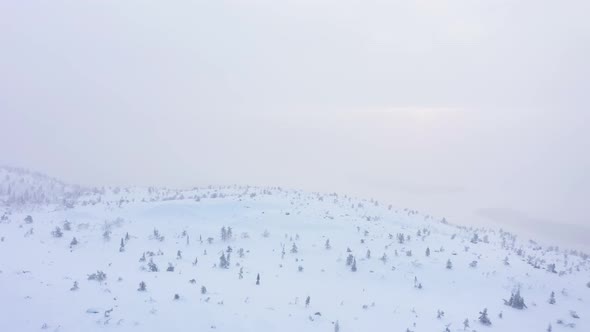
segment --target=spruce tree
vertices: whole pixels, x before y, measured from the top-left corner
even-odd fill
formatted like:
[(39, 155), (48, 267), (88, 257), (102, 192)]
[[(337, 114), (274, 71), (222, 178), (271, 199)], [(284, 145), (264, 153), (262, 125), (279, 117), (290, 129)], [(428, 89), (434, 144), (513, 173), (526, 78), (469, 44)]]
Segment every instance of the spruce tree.
[(487, 312), (487, 308), (484, 308), (482, 312), (480, 312), (479, 321), (484, 325), (488, 326), (492, 324), (488, 316)]

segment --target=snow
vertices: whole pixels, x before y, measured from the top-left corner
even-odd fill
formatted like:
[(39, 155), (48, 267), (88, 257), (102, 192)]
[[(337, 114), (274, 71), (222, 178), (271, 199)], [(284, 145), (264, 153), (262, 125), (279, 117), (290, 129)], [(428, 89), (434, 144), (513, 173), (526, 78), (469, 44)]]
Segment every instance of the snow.
[[(80, 193), (66, 206), (57, 199), (42, 203), (24, 205), (6, 204), (0, 210), (0, 291), (0, 331), (207, 331), (333, 331), (337, 320), (341, 331), (442, 331), (463, 331), (463, 320), (469, 319), (470, 331), (545, 331), (550, 323), (554, 331), (590, 331), (589, 314), (590, 280), (589, 257), (582, 253), (520, 240), (515, 235), (492, 229), (476, 229), (453, 225), (419, 212), (372, 201), (333, 194), (309, 193), (278, 188), (234, 187), (211, 187), (180, 190), (161, 188), (108, 188)], [(506, 306), (504, 302), (519, 287), (528, 308), (519, 310)], [(156, 254), (152, 258), (159, 268), (159, 272), (147, 272), (147, 262), (138, 262), (142, 254), (150, 251)], [(218, 268), (220, 255), (229, 245), (232, 249), (229, 269)], [(358, 270), (354, 273), (346, 263), (348, 247), (356, 258)], [(493, 324), (485, 327), (477, 319), (485, 307)], [(233, 237), (225, 242), (220, 237), (221, 227), (231, 227)], [(106, 281), (88, 280), (88, 275), (99, 271), (106, 273)], [(58, 226), (64, 235), (56, 239), (51, 233)], [(127, 233), (131, 236), (120, 253), (120, 243)], [(153, 238), (154, 228), (164, 237), (163, 242)], [(550, 263), (555, 263), (558, 274), (546, 271)], [(138, 291), (140, 281), (146, 282), (147, 292)], [(556, 298), (556, 304), (547, 303), (553, 290)], [(64, 220), (71, 222), (71, 230), (64, 230)], [(33, 224), (23, 221), (27, 215), (33, 216)], [(166, 272), (169, 262), (175, 266), (174, 272)], [(404, 233), (404, 243), (398, 242), (398, 233)], [(443, 310), (445, 315), (437, 319), (437, 310)], [(237, 255), (240, 248), (244, 248), (244, 258)], [(80, 289), (70, 291), (76, 280)], [(294, 242), (299, 252), (290, 253)], [(476, 232), (480, 241), (470, 242)], [(79, 243), (70, 248), (73, 236)], [(110, 241), (102, 236), (109, 229)], [(476, 268), (468, 266), (474, 260), (478, 261)], [(207, 287), (207, 294), (201, 294), (201, 286)], [(308, 295), (311, 301), (309, 307), (304, 304)], [(182, 251), (182, 259), (177, 259), (177, 250)], [(332, 249), (324, 248), (328, 238)], [(371, 252), (371, 259), (365, 258), (368, 248)], [(453, 268), (445, 268), (450, 258)], [(580, 318), (574, 318), (570, 311), (575, 311)], [(386, 263), (379, 259), (386, 253)], [(243, 267), (243, 279), (238, 278)], [(255, 285), (259, 273), (261, 282)]]

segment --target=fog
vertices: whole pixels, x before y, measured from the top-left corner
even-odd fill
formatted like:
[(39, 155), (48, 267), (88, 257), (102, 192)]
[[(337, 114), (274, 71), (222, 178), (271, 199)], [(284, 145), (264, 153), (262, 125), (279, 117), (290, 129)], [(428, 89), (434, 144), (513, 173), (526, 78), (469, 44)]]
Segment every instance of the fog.
[(590, 93), (590, 40), (589, 1), (518, 1), (310, 1), (55, 1), (3, 1), (0, 5), (0, 163), (42, 171), (70, 182), (91, 185), (163, 185), (175, 187), (215, 184), (268, 185), (361, 196), (416, 209), (466, 225), (495, 224), (563, 243), (581, 245), (590, 233), (587, 202), (590, 196)]

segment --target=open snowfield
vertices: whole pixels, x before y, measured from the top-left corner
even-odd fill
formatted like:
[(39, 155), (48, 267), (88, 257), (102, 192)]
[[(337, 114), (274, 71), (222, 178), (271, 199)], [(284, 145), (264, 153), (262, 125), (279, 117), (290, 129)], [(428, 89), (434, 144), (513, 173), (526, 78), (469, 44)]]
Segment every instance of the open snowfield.
[[(590, 331), (590, 266), (587, 254), (548, 246), (499, 230), (458, 227), (441, 219), (399, 206), (335, 194), (308, 193), (277, 188), (227, 187), (178, 190), (147, 188), (104, 188), (67, 195), (55, 190), (33, 204), (15, 204), (16, 196), (23, 196), (22, 183), (54, 189), (53, 179), (36, 179), (3, 168), (1, 193), (4, 203), (0, 213), (0, 331), (336, 331), (502, 331), (547, 331), (550, 325), (553, 331)], [(521, 310), (504, 304), (518, 289), (527, 307)], [(492, 325), (484, 325), (478, 318), (485, 307)], [(89, 275), (103, 271), (105, 280), (89, 280)], [(548, 303), (553, 291), (555, 304)], [(143, 280), (146, 290), (138, 290)]]

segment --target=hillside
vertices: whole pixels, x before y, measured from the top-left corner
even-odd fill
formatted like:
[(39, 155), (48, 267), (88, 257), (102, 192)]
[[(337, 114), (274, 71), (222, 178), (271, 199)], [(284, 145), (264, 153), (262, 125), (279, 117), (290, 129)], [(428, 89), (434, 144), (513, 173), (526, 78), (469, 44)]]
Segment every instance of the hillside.
[(11, 206), (30, 206), (53, 203), (59, 203), (67, 205), (72, 203), (82, 194), (89, 190), (77, 185), (69, 185), (59, 180), (37, 172), (33, 172), (19, 168), (4, 166), (0, 166), (0, 205)]
[[(278, 188), (216, 187), (175, 190), (160, 188), (112, 188), (82, 192), (27, 174), (22, 181), (8, 173), (10, 182), (2, 182), (2, 197), (19, 195), (5, 191), (6, 183), (26, 183), (27, 188), (40, 188), (28, 209), (4, 206), (0, 226), (0, 306), (2, 313), (0, 331), (343, 331), (560, 331), (590, 331), (590, 267), (589, 257), (584, 253), (538, 244), (501, 230), (469, 228), (453, 225), (440, 218), (402, 207), (336, 194), (309, 193)], [(512, 306), (504, 302), (518, 292), (525, 302), (513, 297)], [(71, 194), (67, 208), (57, 198)], [(484, 309), (491, 324), (480, 318)]]

